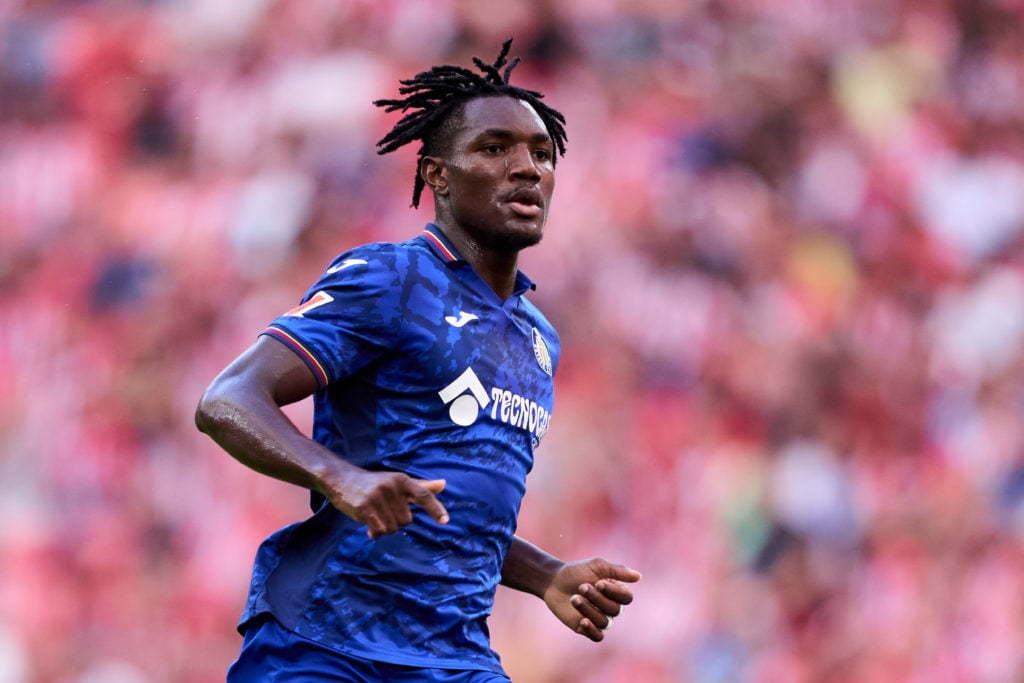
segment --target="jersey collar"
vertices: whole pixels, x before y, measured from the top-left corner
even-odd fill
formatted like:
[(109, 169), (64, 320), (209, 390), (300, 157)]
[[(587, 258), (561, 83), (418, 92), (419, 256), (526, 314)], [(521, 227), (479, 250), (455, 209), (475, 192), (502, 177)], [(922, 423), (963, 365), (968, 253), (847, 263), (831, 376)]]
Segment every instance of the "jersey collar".
[(432, 223), (428, 223), (422, 234), (435, 252), (444, 262), (452, 264), (462, 262), (467, 262), (461, 256), (451, 242), (444, 234), (439, 227)]
[[(422, 236), (430, 245), (431, 249), (448, 265), (468, 263), (459, 253), (455, 247), (438, 226), (429, 222), (424, 229)], [(529, 290), (536, 290), (536, 286), (531, 279), (519, 270), (516, 275), (516, 286), (514, 295), (520, 295)]]

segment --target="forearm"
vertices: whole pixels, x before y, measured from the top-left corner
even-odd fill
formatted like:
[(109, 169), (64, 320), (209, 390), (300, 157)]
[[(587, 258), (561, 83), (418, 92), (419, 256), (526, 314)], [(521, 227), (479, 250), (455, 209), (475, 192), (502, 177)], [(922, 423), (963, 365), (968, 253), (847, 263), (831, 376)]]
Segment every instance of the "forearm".
[(564, 562), (515, 535), (502, 567), (501, 585), (543, 598), (545, 592), (560, 569), (564, 566)]

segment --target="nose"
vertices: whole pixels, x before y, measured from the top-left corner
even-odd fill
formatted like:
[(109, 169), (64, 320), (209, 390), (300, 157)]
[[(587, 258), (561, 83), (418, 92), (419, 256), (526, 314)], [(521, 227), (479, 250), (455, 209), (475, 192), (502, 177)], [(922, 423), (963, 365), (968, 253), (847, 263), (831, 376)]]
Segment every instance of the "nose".
[(525, 145), (516, 145), (510, 149), (506, 157), (506, 161), (507, 171), (511, 178), (520, 178), (539, 179), (540, 174), (531, 150)]

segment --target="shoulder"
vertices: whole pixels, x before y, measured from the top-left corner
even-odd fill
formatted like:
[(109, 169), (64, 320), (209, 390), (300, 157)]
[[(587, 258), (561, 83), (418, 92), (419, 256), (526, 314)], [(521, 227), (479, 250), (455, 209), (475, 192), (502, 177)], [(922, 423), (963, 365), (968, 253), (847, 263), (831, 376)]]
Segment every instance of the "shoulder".
[(431, 254), (422, 240), (414, 239), (401, 243), (382, 242), (368, 243), (355, 247), (336, 256), (324, 270), (318, 284), (322, 286), (338, 285), (353, 281), (360, 281), (364, 285), (394, 286), (405, 280), (409, 275), (417, 272), (426, 264), (435, 259), (425, 259)]
[(380, 242), (364, 244), (343, 252), (334, 258), (325, 269), (321, 279), (329, 279), (344, 272), (360, 272), (364, 273), (390, 269), (394, 265), (397, 255), (396, 244)]

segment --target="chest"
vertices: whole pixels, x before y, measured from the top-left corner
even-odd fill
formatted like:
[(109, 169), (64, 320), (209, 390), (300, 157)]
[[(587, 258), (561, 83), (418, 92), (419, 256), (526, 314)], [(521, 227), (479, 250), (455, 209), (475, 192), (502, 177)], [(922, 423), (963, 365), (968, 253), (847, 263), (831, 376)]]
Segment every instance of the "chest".
[(488, 421), (514, 427), (537, 435), (542, 433), (553, 406), (553, 361), (557, 348), (548, 327), (535, 309), (516, 297), (504, 303), (484, 295), (469, 285), (456, 281), (443, 288), (419, 285), (409, 288), (404, 304), (403, 325), (386, 370), (378, 378), (380, 388), (419, 398), (434, 413), (460, 426), (468, 426), (484, 416)]

